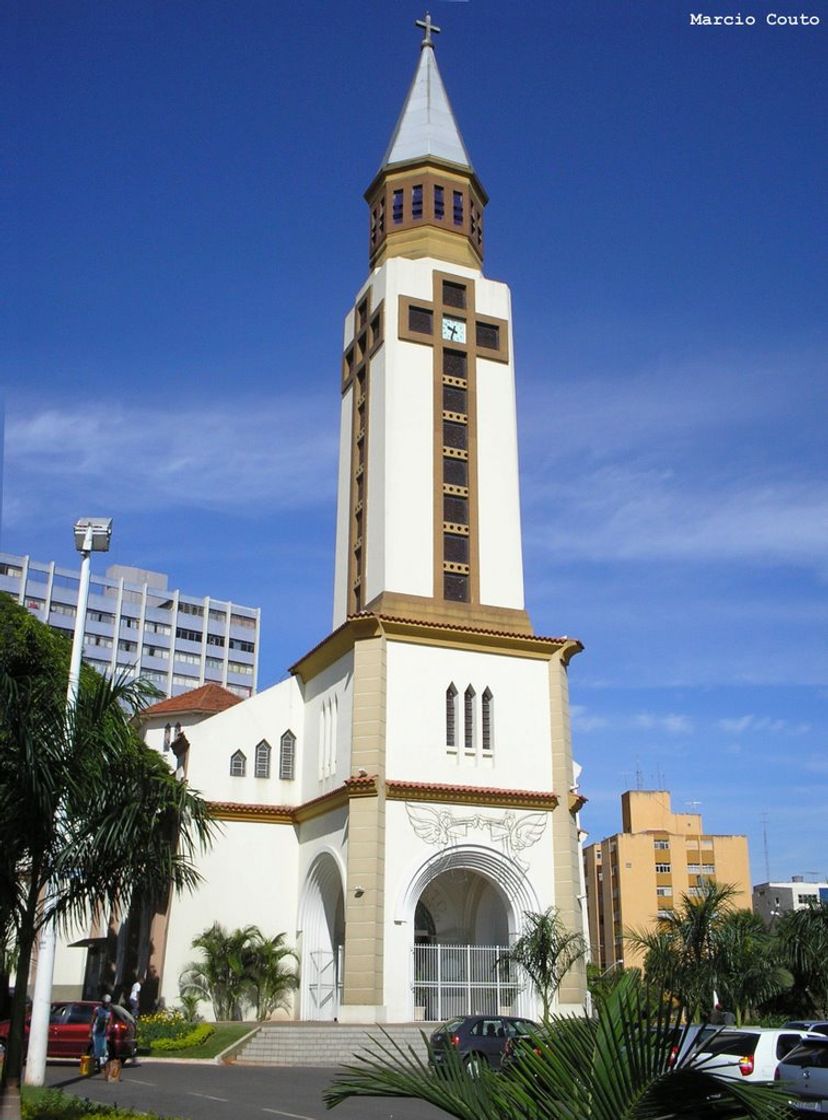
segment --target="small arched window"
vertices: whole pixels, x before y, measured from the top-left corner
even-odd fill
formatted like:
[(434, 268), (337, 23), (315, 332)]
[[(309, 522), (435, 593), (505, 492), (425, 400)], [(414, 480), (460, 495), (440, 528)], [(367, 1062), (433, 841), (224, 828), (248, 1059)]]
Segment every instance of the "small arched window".
[(240, 749), (232, 754), (230, 761), (230, 776), (235, 777), (244, 777), (246, 774), (246, 756)]
[(256, 746), (255, 757), (255, 778), (270, 778), (271, 753), (271, 747), (264, 739)]
[(492, 753), (494, 745), (494, 728), (493, 724), (494, 712), (493, 694), (487, 686), (482, 695), (481, 702), (481, 748), (484, 753)]
[(470, 684), (465, 691), (464, 696), (464, 747), (467, 752), (474, 752), (475, 748), (474, 721), (474, 703), (476, 692)]
[(171, 727), (170, 723), (166, 723), (164, 730), (163, 747), (165, 752), (169, 751), (171, 742)]
[(294, 780), (295, 774), (296, 738), (292, 731), (288, 730), (282, 734), (280, 741), (279, 776), (281, 780)]
[(447, 747), (456, 749), (457, 745), (457, 699), (458, 693), (457, 689), (452, 682), (446, 690), (445, 700), (446, 742)]

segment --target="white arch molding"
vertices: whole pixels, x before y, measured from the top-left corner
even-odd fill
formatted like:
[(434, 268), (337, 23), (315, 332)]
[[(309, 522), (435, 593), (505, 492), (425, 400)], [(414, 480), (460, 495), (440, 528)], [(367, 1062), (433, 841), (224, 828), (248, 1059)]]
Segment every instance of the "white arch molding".
[(502, 854), (492, 849), (478, 845), (454, 845), (436, 853), (415, 865), (398, 897), (394, 915), (395, 924), (408, 924), (413, 944), (415, 910), (418, 901), (427, 886), (446, 871), (474, 871), (492, 883), (505, 902), (510, 941), (521, 933), (524, 912), (540, 912), (538, 897), (526, 874)]
[(299, 907), (299, 931), (301, 935), (300, 989), (301, 999), (300, 1015), (303, 1020), (334, 1019), (338, 1013), (339, 949), (344, 939), (344, 871), (337, 853), (325, 848), (316, 855), (307, 872)]

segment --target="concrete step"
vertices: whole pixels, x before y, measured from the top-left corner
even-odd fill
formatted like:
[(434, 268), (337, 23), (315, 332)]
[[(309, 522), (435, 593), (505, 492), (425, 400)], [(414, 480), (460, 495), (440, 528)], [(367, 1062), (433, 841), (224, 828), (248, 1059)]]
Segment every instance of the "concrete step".
[(368, 1049), (376, 1049), (371, 1039), (382, 1045), (391, 1046), (395, 1043), (407, 1049), (410, 1045), (423, 1059), (427, 1053), (421, 1034), (430, 1034), (434, 1024), (400, 1024), (360, 1025), (329, 1023), (279, 1023), (263, 1025), (230, 1059), (237, 1064), (246, 1065), (303, 1066), (330, 1067), (352, 1062), (355, 1055)]

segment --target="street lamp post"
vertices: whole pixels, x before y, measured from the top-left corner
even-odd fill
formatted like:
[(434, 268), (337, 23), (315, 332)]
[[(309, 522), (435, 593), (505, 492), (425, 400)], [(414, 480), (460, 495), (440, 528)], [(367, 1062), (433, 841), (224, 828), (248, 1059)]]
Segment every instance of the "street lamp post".
[[(38, 1086), (44, 1083), (56, 945), (56, 925), (50, 913), (54, 907), (57, 886), (53, 881), (49, 886), (45, 903), (47, 916), (43, 925), (39, 947), (28, 1044), (28, 1056), (25, 1078), (26, 1084)], [(81, 518), (74, 525), (75, 548), (81, 553), (81, 568), (66, 701), (67, 728), (72, 726), (72, 715), (78, 696), (89, 590), (91, 562), (91, 552), (108, 552), (112, 528), (112, 518)], [(63, 811), (58, 807), (58, 821)]]

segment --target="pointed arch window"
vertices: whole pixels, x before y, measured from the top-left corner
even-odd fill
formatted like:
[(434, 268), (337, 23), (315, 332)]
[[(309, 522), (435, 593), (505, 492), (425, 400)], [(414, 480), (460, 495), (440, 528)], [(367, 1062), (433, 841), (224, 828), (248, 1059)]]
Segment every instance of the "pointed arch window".
[(240, 749), (232, 754), (230, 761), (230, 776), (235, 777), (244, 777), (246, 774), (246, 756)]
[(164, 752), (169, 752), (171, 741), (171, 724), (167, 723), (164, 728), (163, 747)]
[(487, 686), (481, 697), (481, 748), (484, 753), (492, 753), (494, 745), (494, 727), (493, 723), (494, 711), (493, 694)]
[(296, 737), (292, 731), (288, 730), (282, 734), (280, 741), (279, 772), (279, 776), (281, 780), (294, 780), (295, 776)]
[(476, 692), (470, 684), (465, 691), (464, 696), (464, 745), (466, 752), (474, 752), (475, 748), (474, 721), (474, 703)]
[(270, 778), (271, 754), (271, 748), (267, 741), (263, 740), (256, 746), (255, 757), (255, 767), (254, 772), (256, 778)]
[(457, 749), (457, 703), (458, 691), (452, 681), (446, 691), (445, 698), (446, 742), (447, 747), (453, 749)]

